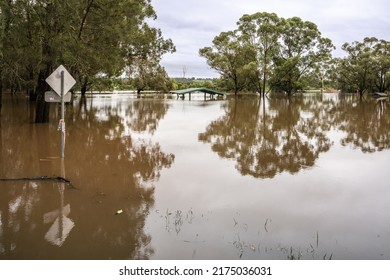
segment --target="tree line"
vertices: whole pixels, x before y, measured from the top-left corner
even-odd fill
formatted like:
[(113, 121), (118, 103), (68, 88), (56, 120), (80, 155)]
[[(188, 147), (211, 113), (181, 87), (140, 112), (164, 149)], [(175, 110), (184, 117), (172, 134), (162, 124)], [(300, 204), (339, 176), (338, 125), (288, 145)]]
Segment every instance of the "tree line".
[(257, 92), (263, 96), (269, 92), (284, 92), (289, 96), (310, 86), (320, 88), (328, 87), (342, 90), (348, 92), (357, 92), (361, 95), (367, 92), (384, 92), (390, 89), (390, 42), (374, 38), (366, 38), (361, 42), (346, 43), (341, 47), (346, 53), (345, 58), (333, 58), (332, 53), (335, 47), (329, 38), (324, 38), (314, 23), (295, 17), (286, 19), (279, 17), (274, 13), (263, 12), (242, 16), (237, 23), (237, 28), (232, 31), (223, 32), (214, 38), (211, 46), (200, 49), (199, 54), (206, 59), (209, 66), (219, 72), (225, 89), (237, 93), (241, 91)]
[[(79, 89), (83, 95), (94, 86), (109, 84), (125, 73), (128, 85), (140, 92), (146, 89), (166, 91), (181, 87), (181, 83), (169, 78), (160, 61), (163, 54), (176, 51), (173, 42), (164, 38), (158, 28), (151, 27), (148, 23), (157, 17), (149, 0), (36, 0), (5, 0), (0, 2), (0, 107), (4, 88), (12, 92), (26, 91), (31, 101), (36, 101), (36, 122), (48, 122), (50, 104), (44, 102), (44, 92), (50, 89), (44, 80), (59, 64), (63, 64), (77, 80)], [(284, 19), (273, 13), (262, 12), (243, 16), (238, 20), (236, 30), (223, 32), (215, 37), (211, 46), (200, 49), (199, 54), (206, 59), (208, 64), (221, 74), (220, 78), (206, 85), (218, 90), (238, 92), (256, 92), (263, 96), (270, 92), (284, 92), (289, 96), (308, 87), (337, 89), (347, 92), (357, 92), (361, 95), (367, 92), (387, 92), (390, 87), (390, 41), (373, 38), (364, 38), (362, 42), (345, 43), (342, 47), (346, 54), (344, 58), (334, 58), (331, 53), (335, 48), (330, 39), (323, 37), (316, 24), (296, 17)]]
[(31, 100), (36, 100), (36, 122), (48, 122), (50, 104), (44, 102), (44, 92), (50, 89), (44, 81), (58, 65), (63, 64), (76, 79), (82, 95), (90, 88), (96, 79), (118, 77), (124, 73), (141, 89), (150, 84), (155, 85), (157, 77), (164, 82), (168, 78), (164, 68), (159, 64), (162, 54), (169, 52), (174, 52), (175, 48), (171, 40), (164, 39), (160, 29), (151, 27), (148, 23), (157, 17), (149, 0), (38, 0), (34, 1), (26, 0), (2, 0), (0, 5), (0, 101), (4, 88), (13, 92), (26, 91)]

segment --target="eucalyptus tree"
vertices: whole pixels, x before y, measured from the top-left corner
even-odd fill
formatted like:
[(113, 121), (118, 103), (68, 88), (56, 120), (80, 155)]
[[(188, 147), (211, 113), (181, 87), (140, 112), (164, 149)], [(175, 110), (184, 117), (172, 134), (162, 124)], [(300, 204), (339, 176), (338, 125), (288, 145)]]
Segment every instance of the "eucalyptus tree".
[[(11, 90), (11, 92), (15, 92), (18, 84), (17, 77), (21, 76), (19, 64), (24, 59), (20, 57), (18, 50), (19, 43), (16, 36), (19, 19), (13, 15), (14, 13), (19, 11), (16, 9), (14, 1), (6, 0), (0, 2), (0, 106), (4, 87)], [(18, 67), (12, 67), (12, 63), (18, 65)]]
[[(38, 11), (34, 11), (28, 0), (19, 0), (17, 1), (2, 1), (0, 5), (2, 12), (2, 23), (3, 23), (1, 44), (2, 44), (1, 52), (3, 56), (1, 63), (3, 87), (7, 88), (13, 93), (25, 89), (34, 89), (36, 84), (37, 74), (42, 60), (40, 48), (41, 37), (42, 35), (39, 28), (39, 20), (41, 20), (37, 15)], [(32, 94), (34, 90), (31, 90), (27, 93)]]
[(390, 89), (390, 42), (385, 40), (378, 40), (375, 45), (373, 50), (374, 68), (374, 77), (375, 89), (380, 92), (384, 93)]
[[(129, 62), (129, 48), (135, 47), (139, 53), (147, 51), (149, 44), (159, 38), (151, 33), (147, 34), (141, 44), (135, 41), (147, 26), (147, 21), (157, 17), (149, 0), (69, 0), (65, 1), (57, 0), (43, 0), (37, 1), (23, 0), (1, 1), (1, 22), (4, 23), (8, 19), (12, 20), (7, 44), (2, 49), (2, 54), (7, 53), (0, 62), (7, 67), (1, 67), (2, 81), (5, 81), (4, 75), (8, 74), (6, 80), (19, 85), (25, 88), (34, 88), (35, 94), (31, 94), (32, 99), (37, 96), (36, 122), (47, 122), (49, 114), (49, 104), (44, 102), (44, 92), (49, 89), (45, 81), (46, 77), (60, 64), (65, 65), (76, 79), (84, 94), (96, 77), (112, 77), (121, 75)], [(3, 23), (1, 27), (3, 37), (6, 28)], [(10, 16), (6, 16), (5, 11), (9, 11)]]
[(4, 58), (4, 51), (3, 53), (4, 48), (5, 28), (5, 19), (6, 19), (4, 14), (5, 10), (5, 2), (1, 2), (0, 5), (0, 110), (1, 112), (2, 105), (3, 85), (3, 78)]
[(369, 38), (365, 37), (362, 42), (357, 41), (350, 43), (345, 43), (342, 48), (348, 53), (347, 57), (339, 60), (338, 67), (338, 81), (342, 90), (352, 92), (358, 92), (362, 98), (364, 93), (368, 93), (376, 91), (381, 92), (387, 92), (390, 88), (390, 42), (385, 40), (380, 40), (374, 37)]
[(351, 43), (347, 43), (343, 44), (342, 49), (349, 54), (346, 58), (340, 60), (339, 67), (339, 72), (341, 88), (345, 91), (358, 92), (362, 96), (365, 92), (369, 92), (373, 87), (375, 78), (374, 71), (375, 70), (373, 55), (373, 49), (377, 41), (377, 38), (369, 38), (367, 37), (361, 42), (356, 41)]
[(306, 74), (317, 66), (321, 62), (331, 59), (331, 52), (334, 47), (330, 39), (322, 37), (320, 32), (314, 23), (307, 21), (303, 21), (298, 17), (294, 17), (283, 20), (281, 34), (281, 44), (279, 53), (274, 57), (275, 71), (271, 84), (274, 90), (286, 92), (289, 96), (303, 87), (302, 79)]
[(223, 32), (213, 40), (213, 47), (207, 47), (200, 50), (200, 55), (206, 58), (209, 65), (221, 73), (222, 77), (234, 81), (235, 92), (244, 89), (254, 90), (263, 95), (270, 90), (286, 92), (289, 96), (304, 86), (302, 77), (317, 69), (322, 69), (318, 64), (330, 61), (331, 57), (331, 52), (334, 47), (330, 39), (322, 37), (320, 32), (314, 23), (295, 17), (287, 19), (279, 18), (275, 13), (258, 13), (251, 15), (245, 15), (237, 22), (238, 30)]
[(248, 70), (249, 64), (255, 60), (255, 54), (250, 46), (242, 41), (238, 31), (229, 31), (227, 32), (223, 32), (214, 38), (212, 47), (205, 47), (199, 50), (199, 54), (207, 59), (207, 62), (211, 67), (219, 72), (223, 78), (231, 82), (235, 95), (246, 87), (248, 80)]
[(172, 85), (170, 80), (164, 68), (160, 64), (161, 57), (166, 53), (171, 53), (175, 51), (175, 47), (173, 43), (170, 39), (166, 40), (163, 37), (160, 29), (152, 28), (146, 24), (144, 24), (137, 33), (133, 34), (133, 44), (127, 46), (126, 52), (127, 62), (126, 70), (127, 74), (133, 81), (133, 83), (139, 94), (142, 90), (151, 89), (164, 91), (168, 91)]
[[(156, 19), (156, 15), (151, 5), (149, 0), (85, 0), (77, 3), (74, 7), (74, 13), (76, 14), (75, 31), (72, 36), (71, 47), (72, 52), (69, 63), (77, 77), (81, 87), (82, 95), (90, 87), (94, 79), (97, 75), (101, 76), (112, 77), (121, 75), (128, 62), (127, 57), (128, 49), (132, 46), (144, 47), (137, 41), (139, 38), (139, 33), (143, 33), (143, 30), (146, 25), (145, 20), (148, 18)], [(157, 39), (152, 36), (147, 38), (149, 42)]]
[(268, 13), (265, 12), (261, 13), (257, 13), (250, 15), (245, 15), (241, 17), (237, 24), (242, 35), (242, 39), (255, 49), (256, 54), (255, 65), (258, 67), (253, 72), (257, 74), (256, 77), (258, 87), (257, 91), (264, 96), (267, 90), (269, 77), (272, 73), (273, 63), (272, 59), (277, 53), (280, 47), (279, 40), (281, 33), (283, 20), (274, 13)]

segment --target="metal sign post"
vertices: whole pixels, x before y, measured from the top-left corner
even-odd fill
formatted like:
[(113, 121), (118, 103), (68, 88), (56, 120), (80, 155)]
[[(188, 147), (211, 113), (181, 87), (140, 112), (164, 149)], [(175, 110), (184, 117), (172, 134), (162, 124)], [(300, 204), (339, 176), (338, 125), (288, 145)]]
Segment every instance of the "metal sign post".
[(64, 71), (61, 71), (61, 121), (62, 119), (61, 128), (61, 158), (64, 158), (65, 142), (65, 123), (64, 119), (65, 117), (64, 98)]

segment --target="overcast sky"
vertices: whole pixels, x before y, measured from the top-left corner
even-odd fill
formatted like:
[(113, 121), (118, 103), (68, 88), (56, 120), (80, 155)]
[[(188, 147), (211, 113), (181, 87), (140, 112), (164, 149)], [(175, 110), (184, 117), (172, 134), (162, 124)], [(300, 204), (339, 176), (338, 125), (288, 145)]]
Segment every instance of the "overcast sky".
[(152, 0), (152, 4), (157, 14), (157, 20), (151, 24), (161, 29), (164, 37), (172, 39), (176, 47), (176, 53), (163, 56), (162, 64), (171, 77), (183, 77), (183, 67), (186, 67), (186, 77), (216, 77), (220, 75), (208, 66), (205, 59), (199, 56), (199, 49), (207, 46), (211, 46), (213, 38), (222, 32), (236, 29), (236, 23), (242, 15), (260, 12), (274, 12), (280, 17), (289, 18), (297, 15), (303, 20), (315, 23), (323, 36), (330, 38), (337, 49), (334, 55), (343, 56), (341, 45), (346, 42), (361, 41), (365, 37), (375, 37), (390, 41), (390, 0), (384, 0), (252, 0)]

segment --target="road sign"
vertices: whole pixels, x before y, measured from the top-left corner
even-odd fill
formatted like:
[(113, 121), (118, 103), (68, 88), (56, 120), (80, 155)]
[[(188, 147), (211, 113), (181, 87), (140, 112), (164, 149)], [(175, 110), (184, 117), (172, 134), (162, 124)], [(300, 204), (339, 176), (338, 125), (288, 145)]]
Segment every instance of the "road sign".
[(66, 69), (63, 65), (60, 65), (46, 80), (46, 81), (55, 92), (60, 96), (61, 96), (61, 73), (62, 71), (64, 76), (63, 79), (63, 92), (65, 93), (67, 92), (75, 85), (76, 81)]
[[(53, 91), (49, 91), (45, 92), (45, 102), (61, 102), (61, 97)], [(71, 92), (69, 92), (64, 95), (64, 102), (70, 102), (71, 98)]]

